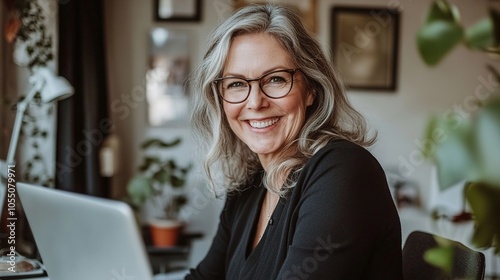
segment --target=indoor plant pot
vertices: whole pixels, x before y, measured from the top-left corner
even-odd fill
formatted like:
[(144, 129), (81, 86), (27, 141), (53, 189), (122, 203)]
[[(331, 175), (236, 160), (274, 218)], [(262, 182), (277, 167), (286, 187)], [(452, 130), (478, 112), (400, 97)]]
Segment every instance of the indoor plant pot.
[(176, 246), (178, 241), (184, 225), (181, 221), (169, 219), (164, 219), (156, 218), (150, 220), (149, 223), (150, 230), (152, 241), (154, 246), (159, 247), (169, 247)]
[(184, 189), (188, 174), (191, 168), (191, 164), (184, 166), (178, 165), (175, 159), (164, 153), (164, 150), (172, 148), (180, 144), (181, 140), (177, 138), (171, 142), (165, 142), (159, 139), (149, 139), (142, 144), (145, 154), (143, 161), (139, 169), (141, 172), (132, 178), (127, 185), (127, 196), (126, 201), (138, 212), (142, 212), (147, 214), (145, 220), (149, 226), (153, 245), (160, 247), (176, 246), (178, 237), (184, 226), (184, 222), (179, 219), (179, 213), (181, 209), (187, 202), (187, 197)]

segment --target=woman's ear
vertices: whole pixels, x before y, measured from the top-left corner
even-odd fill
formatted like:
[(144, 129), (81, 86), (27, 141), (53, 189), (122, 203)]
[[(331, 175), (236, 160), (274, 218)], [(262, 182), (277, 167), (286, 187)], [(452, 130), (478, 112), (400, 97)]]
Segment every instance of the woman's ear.
[(306, 102), (307, 106), (311, 106), (314, 102), (314, 100), (316, 96), (316, 90), (314, 89), (310, 89), (307, 94), (307, 98)]

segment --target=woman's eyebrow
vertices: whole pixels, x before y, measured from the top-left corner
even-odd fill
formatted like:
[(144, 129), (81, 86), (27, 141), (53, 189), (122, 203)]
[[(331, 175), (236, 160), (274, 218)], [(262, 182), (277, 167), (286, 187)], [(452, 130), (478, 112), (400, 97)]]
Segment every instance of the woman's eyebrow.
[(290, 69), (286, 67), (279, 65), (281, 66), (277, 66), (267, 69), (267, 70), (262, 72), (259, 76), (250, 78), (238, 73), (232, 72), (225, 73), (221, 76), (224, 77), (234, 77), (250, 79), (257, 78), (262, 76), (266, 74), (277, 70), (284, 69)]

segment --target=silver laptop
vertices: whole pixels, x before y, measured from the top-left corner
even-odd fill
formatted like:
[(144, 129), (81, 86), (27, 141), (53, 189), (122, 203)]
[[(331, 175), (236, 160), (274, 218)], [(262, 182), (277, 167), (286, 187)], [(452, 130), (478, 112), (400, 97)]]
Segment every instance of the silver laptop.
[(47, 187), (17, 183), (17, 190), (50, 280), (132, 280), (148, 280), (153, 278), (151, 268), (139, 230), (132, 211), (126, 203), (46, 188)]

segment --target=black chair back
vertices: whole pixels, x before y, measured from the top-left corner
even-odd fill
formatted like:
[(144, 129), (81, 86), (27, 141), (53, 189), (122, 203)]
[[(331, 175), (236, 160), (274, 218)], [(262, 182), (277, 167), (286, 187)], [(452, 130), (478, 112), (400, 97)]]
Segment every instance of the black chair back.
[(485, 257), (483, 253), (471, 249), (456, 241), (450, 240), (446, 240), (452, 245), (453, 251), (453, 263), (451, 273), (447, 273), (439, 268), (426, 262), (423, 257), (425, 252), (430, 249), (439, 246), (435, 238), (444, 238), (432, 234), (419, 231), (414, 231), (408, 237), (403, 248), (403, 272), (405, 280), (437, 280), (460, 279), (480, 280), (484, 279), (485, 267)]

